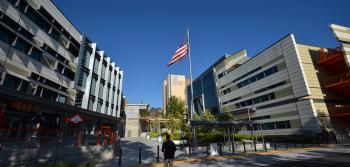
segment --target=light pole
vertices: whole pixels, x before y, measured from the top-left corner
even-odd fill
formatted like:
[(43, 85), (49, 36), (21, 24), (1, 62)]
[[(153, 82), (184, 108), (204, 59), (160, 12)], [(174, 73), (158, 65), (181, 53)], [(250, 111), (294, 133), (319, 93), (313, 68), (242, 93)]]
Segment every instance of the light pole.
[(248, 116), (249, 124), (251, 128), (251, 140), (253, 140), (253, 127), (251, 121), (250, 112), (251, 108), (248, 108)]

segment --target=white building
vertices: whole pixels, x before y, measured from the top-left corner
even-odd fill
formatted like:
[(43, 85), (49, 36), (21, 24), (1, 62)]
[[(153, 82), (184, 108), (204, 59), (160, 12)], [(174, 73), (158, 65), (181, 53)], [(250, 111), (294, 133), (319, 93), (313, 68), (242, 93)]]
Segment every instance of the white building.
[[(114, 61), (102, 50), (98, 48), (96, 43), (90, 41), (87, 36), (78, 31), (74, 26), (55, 5), (51, 0), (1, 0), (0, 6), (0, 104), (6, 106), (5, 114), (6, 120), (6, 126), (9, 128), (28, 128), (32, 124), (24, 117), (33, 117), (33, 115), (40, 113), (49, 120), (58, 120), (58, 124), (61, 124), (65, 118), (73, 114), (80, 114), (88, 120), (92, 127), (97, 125), (108, 124), (114, 127), (120, 114), (123, 76), (123, 72)], [(18, 133), (11, 136), (16, 136), (21, 135)], [(52, 127), (55, 125), (46, 125)]]

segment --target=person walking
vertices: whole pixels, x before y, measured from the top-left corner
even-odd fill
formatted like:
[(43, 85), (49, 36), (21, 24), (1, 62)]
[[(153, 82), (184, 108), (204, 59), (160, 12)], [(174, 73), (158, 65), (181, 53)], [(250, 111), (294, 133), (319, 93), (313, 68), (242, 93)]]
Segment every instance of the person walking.
[(174, 155), (176, 150), (176, 146), (174, 142), (172, 140), (171, 142), (170, 136), (168, 133), (166, 136), (166, 140), (162, 145), (162, 151), (164, 154), (164, 159), (165, 167), (173, 167)]

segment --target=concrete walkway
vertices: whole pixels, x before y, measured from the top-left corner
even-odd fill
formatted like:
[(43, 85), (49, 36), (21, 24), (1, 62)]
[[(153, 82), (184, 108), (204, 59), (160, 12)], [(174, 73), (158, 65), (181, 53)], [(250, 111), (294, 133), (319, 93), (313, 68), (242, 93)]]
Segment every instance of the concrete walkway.
[[(141, 158), (142, 156), (141, 163), (144, 164), (150, 164), (156, 162), (157, 162), (157, 147), (159, 144), (159, 157), (160, 157), (159, 161), (163, 163), (163, 153), (161, 152), (161, 148), (162, 144), (157, 142), (155, 139), (147, 140), (144, 138), (122, 138), (121, 140), (122, 156), (122, 167), (126, 166), (135, 165), (139, 164), (139, 147), (141, 147)], [(119, 165), (118, 157), (116, 157), (115, 160), (101, 163), (97, 164), (97, 167), (102, 167), (113, 166), (115, 167)], [(175, 155), (176, 159), (182, 159), (180, 160), (188, 159), (188, 155), (183, 149), (179, 148), (178, 149)]]
[[(343, 145), (324, 147), (293, 148), (278, 150), (277, 151), (271, 150), (267, 152), (251, 152), (232, 155), (227, 154), (224, 156), (217, 157), (195, 156), (189, 159), (188, 156), (187, 151), (178, 148), (175, 155), (176, 159), (175, 166), (214, 167), (220, 167), (231, 166), (235, 167), (248, 166), (282, 166), (286, 167), (293, 166), (331, 166), (337, 163), (337, 167), (349, 166), (350, 162), (350, 145)], [(122, 166), (149, 166), (151, 167), (156, 166), (158, 167), (163, 166), (163, 156), (160, 150), (160, 163), (157, 163), (157, 145), (161, 150), (161, 145), (155, 140), (147, 140), (144, 138), (123, 138), (121, 142), (122, 154)], [(97, 164), (97, 167), (115, 167), (119, 166), (118, 156), (114, 160)], [(141, 164), (139, 164), (139, 147), (141, 147)]]
[[(204, 158), (184, 160), (178, 160), (173, 164), (177, 167), (228, 167), (226, 166), (235, 167), (240, 167), (263, 166), (272, 166), (295, 167), (299, 166), (312, 167), (328, 167), (332, 166), (341, 167), (348, 167), (350, 163), (350, 145), (339, 145), (332, 147), (321, 147), (301, 148), (285, 150), (272, 151), (266, 152), (250, 153), (233, 156), (215, 157)], [(147, 165), (137, 165), (133, 167), (139, 166), (148, 167), (160, 167), (164, 165), (161, 163), (155, 163)]]

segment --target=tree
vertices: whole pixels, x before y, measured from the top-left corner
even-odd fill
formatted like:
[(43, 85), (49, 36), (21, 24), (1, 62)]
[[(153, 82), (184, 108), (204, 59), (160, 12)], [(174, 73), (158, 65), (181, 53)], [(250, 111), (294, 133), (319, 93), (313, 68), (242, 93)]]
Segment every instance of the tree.
[(203, 113), (200, 117), (201, 120), (205, 120), (210, 121), (215, 120), (215, 118), (213, 114), (211, 112), (207, 111), (205, 113), (204, 111), (204, 115)]
[(123, 116), (125, 116), (125, 112), (126, 100), (124, 96), (122, 95), (121, 101), (121, 105), (120, 108), (121, 106), (120, 110), (120, 114), (121, 118)]
[(186, 111), (184, 101), (177, 97), (173, 96), (169, 99), (168, 111), (166, 117), (168, 120), (165, 125), (171, 133), (174, 133), (172, 134), (177, 136), (175, 137), (174, 135), (174, 137), (179, 139), (180, 133), (186, 131), (186, 124), (185, 115)]
[(162, 110), (163, 109), (159, 108), (152, 107), (151, 109), (150, 107), (149, 113), (152, 118), (157, 118), (162, 116)]
[(233, 113), (229, 112), (225, 112), (223, 113), (222, 113), (217, 116), (217, 120), (220, 121), (232, 121), (236, 120), (235, 115), (234, 117)]
[(145, 109), (141, 109), (140, 112), (140, 117), (142, 117), (143, 118), (148, 116), (149, 114), (149, 112)]
[(169, 102), (167, 116), (183, 119), (185, 115), (184, 115), (186, 110), (185, 109), (185, 105), (184, 101), (177, 97), (173, 96), (171, 96), (169, 100)]

